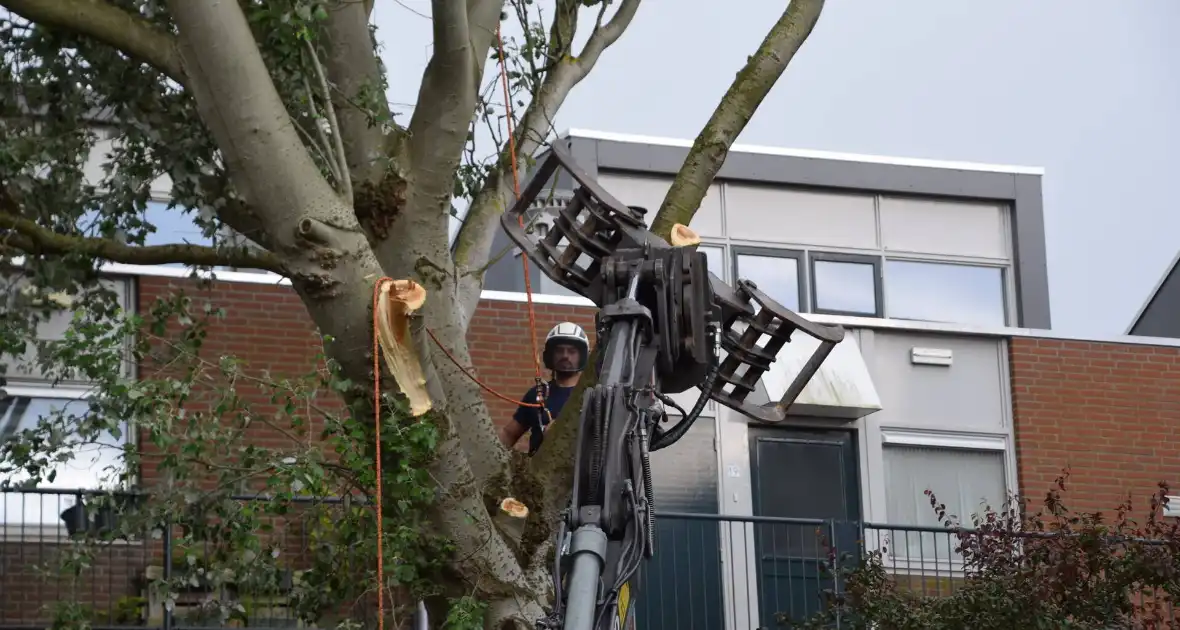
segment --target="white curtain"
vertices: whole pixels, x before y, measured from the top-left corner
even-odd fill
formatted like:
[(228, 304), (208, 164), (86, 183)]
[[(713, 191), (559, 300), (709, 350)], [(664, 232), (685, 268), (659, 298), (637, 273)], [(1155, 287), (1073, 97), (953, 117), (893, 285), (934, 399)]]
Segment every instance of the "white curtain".
[[(957, 516), (961, 526), (972, 528), (972, 515), (985, 513), (986, 506), (1000, 510), (1006, 497), (1004, 452), (917, 446), (885, 445), (884, 450), (886, 482), (887, 516), (889, 525), (943, 526), (925, 493), (929, 489), (940, 504), (944, 504), (948, 516)], [(956, 553), (957, 539), (952, 535), (940, 533), (920, 533), (895, 530), (887, 533), (891, 538), (890, 555), (914, 562), (961, 562), (960, 554)]]

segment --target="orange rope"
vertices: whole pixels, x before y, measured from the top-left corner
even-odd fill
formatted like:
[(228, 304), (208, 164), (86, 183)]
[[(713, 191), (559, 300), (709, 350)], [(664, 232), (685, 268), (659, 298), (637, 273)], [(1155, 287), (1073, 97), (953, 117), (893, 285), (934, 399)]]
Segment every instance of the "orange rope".
[(426, 331), (435, 343), (454, 364), (470, 379), (483, 389), (494, 396), (506, 402), (517, 405), (529, 408), (541, 408), (543, 404), (537, 403), (529, 403), (522, 401), (503, 395), (481, 381), (473, 374), (473, 370), (469, 369), (459, 362), (457, 358), (447, 349), (428, 327)]
[[(510, 161), (513, 180), (515, 197), (519, 201), (520, 193), (513, 113), (500, 28), (497, 27), (497, 44), (500, 67), (501, 80), (505, 103), (510, 153)], [(542, 381), (542, 373), (537, 341), (537, 330), (531, 285), (530, 272), (527, 252), (523, 252), (521, 257), (527, 298), (530, 332), (536, 376), (538, 399), (540, 403), (539, 407), (543, 407), (544, 401), (541, 385)], [(523, 230), (524, 226), (523, 214), (518, 216), (518, 222)]]
[(378, 317), (379, 297), (384, 285), (393, 280), (388, 277), (382, 277), (375, 283), (373, 295), (373, 341), (374, 409), (375, 449), (377, 543), (377, 587), (378, 609), (378, 630), (384, 630), (384, 587), (383, 554), (382, 464), (381, 449), (381, 425), (380, 350)]

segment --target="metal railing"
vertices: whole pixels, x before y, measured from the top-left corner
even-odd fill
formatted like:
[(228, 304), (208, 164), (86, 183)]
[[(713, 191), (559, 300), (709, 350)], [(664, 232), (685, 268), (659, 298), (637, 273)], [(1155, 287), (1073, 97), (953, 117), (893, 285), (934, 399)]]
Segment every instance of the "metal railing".
[[(200, 559), (212, 551), (209, 542), (184, 547), (180, 530), (166, 517), (157, 527), (125, 537), (120, 530), (120, 509), (142, 505), (147, 496), (141, 493), (46, 489), (0, 489), (0, 630), (43, 628), (54, 619), (84, 619), (95, 630), (134, 627), (180, 630), (188, 628), (234, 627), (305, 628), (289, 599), (294, 578), (307, 566), (312, 544), (297, 508), (278, 518), (268, 518), (267, 531), (257, 533), (263, 553), (270, 550), (282, 559), (272, 558), (275, 571), (257, 571), (241, 584), (211, 579), (203, 573)], [(335, 616), (365, 623), (373, 617), (367, 599), (335, 611)], [(292, 497), (293, 505), (337, 506), (353, 500), (338, 497)], [(244, 504), (273, 501), (272, 496), (246, 495), (229, 498)], [(177, 586), (167, 598), (153, 584), (164, 580)], [(369, 568), (358, 561), (357, 571)]]
[[(948, 529), (821, 520), (657, 512), (655, 557), (644, 565), (637, 577), (635, 598), (640, 630), (749, 630), (778, 627), (780, 618), (800, 620), (820, 612), (826, 592), (840, 592), (843, 587), (839, 567), (853, 567), (866, 551), (886, 550), (881, 560), (897, 586), (926, 596), (948, 596), (963, 583), (964, 575), (957, 534)], [(83, 518), (75, 508), (77, 496), (94, 494), (71, 490), (0, 490), (0, 630), (44, 628), (63, 604), (80, 605), (95, 630), (136, 627), (176, 630), (193, 627), (305, 627), (282, 600), (291, 576), (279, 577), (272, 592), (234, 592), (235, 603), (248, 602), (233, 620), (194, 617), (201, 601), (218, 596), (195, 587), (181, 594), (170, 609), (152, 596), (147, 585), (154, 579), (175, 579), (186, 568), (164, 560), (172, 557), (176, 542), (170, 526), (161, 537), (112, 541), (93, 548), (84, 562), (74, 564), (73, 580), (42, 567), (74, 544), (67, 530), (84, 521), (91, 528), (113, 525), (114, 512), (93, 513), (67, 527), (66, 520)], [(305, 530), (290, 522), (269, 535), (268, 546), (282, 550), (291, 571), (297, 571), (310, 545)], [(367, 626), (372, 612), (366, 604), (339, 614)], [(240, 502), (267, 501), (269, 497), (243, 496)], [(322, 504), (340, 503), (340, 498), (310, 500)], [(320, 627), (335, 625), (325, 618)]]

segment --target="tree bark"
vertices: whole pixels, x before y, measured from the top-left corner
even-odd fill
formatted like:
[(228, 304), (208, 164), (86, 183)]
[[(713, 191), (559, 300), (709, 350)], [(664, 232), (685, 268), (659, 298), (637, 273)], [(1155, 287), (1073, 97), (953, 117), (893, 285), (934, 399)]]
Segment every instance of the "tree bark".
[[(387, 102), (380, 91), (383, 86), (378, 58), (375, 53), (369, 27), (369, 8), (357, 2), (344, 2), (328, 8), (329, 17), (325, 24), (325, 64), (329, 79), (333, 85), (332, 100), (339, 115), (342, 138), (346, 140), (345, 156), (349, 172), (355, 181), (374, 183), (383, 175), (381, 159), (386, 155), (385, 136), (381, 120), (393, 124)], [(363, 105), (375, 105), (376, 125), (369, 125), (369, 113), (362, 109)], [(361, 95), (370, 95), (378, 97), (364, 102)]]
[(665, 239), (669, 237), (673, 224), (689, 225), (707, 191), (727, 157), (730, 148), (812, 31), (822, 11), (824, 0), (791, 0), (785, 12), (770, 30), (757, 50), (738, 74), (707, 123), (700, 132), (672, 184), (652, 224), (651, 230)]
[[(440, 438), (435, 457), (429, 467), (430, 475), (437, 485), (437, 498), (432, 509), (432, 521), (442, 534), (455, 544), (456, 570), (478, 584), (482, 593), (490, 597), (532, 597), (536, 586), (530, 585), (512, 550), (494, 526), (478, 482), (472, 471), (451, 417), (439, 409), (428, 412), (428, 416), (438, 429)], [(298, 280), (292, 282), (321, 334), (330, 335), (333, 341), (325, 346), (325, 352), (340, 364), (346, 375), (355, 383), (372, 383), (371, 297), (374, 282), (384, 274), (371, 255), (355, 261), (347, 261), (332, 270), (336, 288), (327, 298), (317, 286)], [(427, 373), (431, 398), (444, 407), (447, 400), (443, 382), (432, 373)]]
[[(390, 230), (398, 239), (381, 239), (379, 249), (371, 253), (348, 206), (343, 203), (315, 167), (292, 126), (266, 70), (240, 8), (236, 4), (193, 0), (173, 0), (172, 7), (180, 32), (181, 48), (203, 119), (209, 124), (224, 154), (237, 190), (263, 215), (274, 242), (292, 245), (283, 253), (297, 262), (307, 262), (294, 248), (298, 226), (310, 219), (319, 225), (320, 238), (339, 255), (330, 269), (306, 265), (307, 272), (293, 274), (293, 284), (321, 333), (335, 338), (326, 349), (356, 383), (371, 382), (371, 334), (371, 297), (375, 281), (383, 275), (415, 279), (429, 291), (422, 318), (445, 333), (454, 326), (453, 282), (449, 282), (445, 222), (430, 212), (435, 206), (431, 191), (414, 190)], [(498, 597), (524, 596), (531, 592), (514, 554), (491, 523), (482, 492), (489, 470), (474, 472), (463, 447), (468, 439), (477, 464), (486, 464), (480, 455), (504, 452), (492, 434), (490, 419), (485, 412), (486, 440), (474, 433), (461, 440), (447, 406), (471, 390), (483, 402), (471, 384), (445, 375), (427, 379), (442, 408), (430, 415), (440, 432), (440, 443), (430, 471), (439, 486), (433, 521), (455, 543), (459, 571), (478, 579), (482, 591)]]
[[(360, 211), (371, 219), (363, 221), (375, 254), (382, 268), (393, 277), (414, 277), (430, 292), (421, 313), (439, 340), (451, 340), (450, 354), (465, 368), (471, 365), (466, 339), (466, 329), (456, 308), (458, 276), (448, 245), (448, 219), (455, 174), (475, 110), (478, 86), (503, 4), (503, 0), (433, 0), (434, 53), (424, 73), (415, 110), (409, 125), (405, 149), (404, 203), (393, 205), (384, 204), (370, 212)], [(501, 495), (510, 477), (507, 451), (498, 444), (494, 425), (479, 387), (461, 369), (435, 347), (431, 353), (433, 366), (447, 393), (447, 413), (464, 448), (479, 490)], [(386, 174), (384, 183), (401, 175)]]
[(483, 68), (503, 5), (503, 0), (432, 0), (432, 10), (434, 34), (433, 43), (434, 51), (424, 73), (414, 111), (409, 124), (409, 160), (415, 176), (410, 184), (420, 199), (430, 202), (412, 205), (423, 210), (434, 209), (445, 216), (454, 188), (454, 175), (460, 162), (469, 127), (474, 115)]
[(319, 171), (290, 121), (290, 117), (269, 75), (245, 17), (237, 3), (202, 0), (169, 0), (169, 6), (177, 25), (183, 63), (202, 119), (209, 127), (219, 147), (236, 190), (263, 217), (271, 241), (290, 254), (299, 250), (293, 227), (306, 216), (345, 230), (356, 225), (351, 209), (345, 205)]

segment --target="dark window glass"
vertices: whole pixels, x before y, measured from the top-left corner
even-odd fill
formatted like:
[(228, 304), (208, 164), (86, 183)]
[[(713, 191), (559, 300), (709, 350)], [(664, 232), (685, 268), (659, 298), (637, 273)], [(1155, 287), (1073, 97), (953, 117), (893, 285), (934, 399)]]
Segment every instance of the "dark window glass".
[(735, 279), (746, 279), (755, 283), (759, 289), (784, 306), (796, 312), (800, 311), (798, 262), (795, 258), (745, 254), (737, 254), (737, 268), (734, 275)]
[(815, 260), (813, 268), (815, 291), (815, 310), (872, 315), (877, 314), (875, 266), (869, 263), (823, 260)]

